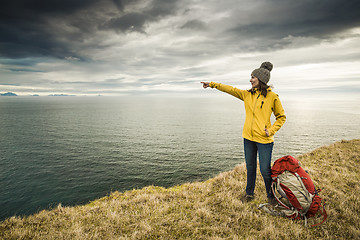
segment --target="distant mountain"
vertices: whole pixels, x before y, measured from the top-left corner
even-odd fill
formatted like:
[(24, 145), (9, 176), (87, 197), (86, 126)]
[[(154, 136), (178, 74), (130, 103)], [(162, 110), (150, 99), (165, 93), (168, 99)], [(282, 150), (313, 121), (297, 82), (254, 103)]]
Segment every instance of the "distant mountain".
[(47, 96), (57, 96), (66, 97), (71, 96), (75, 96), (77, 95), (73, 95), (61, 94), (52, 94)]
[(17, 94), (10, 92), (6, 92), (8, 93), (0, 94), (0, 96), (17, 96)]

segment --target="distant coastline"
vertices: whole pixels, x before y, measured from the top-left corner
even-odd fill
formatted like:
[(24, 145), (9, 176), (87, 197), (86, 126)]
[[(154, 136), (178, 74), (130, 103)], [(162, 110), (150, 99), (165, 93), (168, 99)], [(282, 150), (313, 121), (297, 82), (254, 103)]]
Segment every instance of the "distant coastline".
[(75, 96), (77, 95), (60, 94), (52, 94), (47, 96), (53, 96), (58, 97), (58, 96), (62, 97)]
[(10, 92), (8, 92), (6, 93), (1, 94), (0, 92), (0, 96), (19, 96), (17, 94)]
[[(55, 97), (72, 97), (77, 95), (61, 94), (51, 94), (46, 96)], [(8, 96), (12, 97), (15, 96), (19, 96), (15, 93), (11, 92), (6, 92), (8, 93), (0, 93), (0, 96)], [(31, 96), (38, 97), (41, 95), (37, 94), (32, 94), (34, 95), (28, 95)]]

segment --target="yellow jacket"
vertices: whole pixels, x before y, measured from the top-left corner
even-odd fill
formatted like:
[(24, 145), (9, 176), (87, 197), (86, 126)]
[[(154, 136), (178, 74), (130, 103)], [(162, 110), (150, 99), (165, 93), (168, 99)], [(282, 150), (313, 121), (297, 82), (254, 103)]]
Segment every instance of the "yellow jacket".
[[(260, 94), (258, 90), (253, 94), (247, 90), (241, 90), (228, 85), (212, 82), (211, 81), (209, 87), (214, 88), (222, 91), (232, 95), (244, 101), (244, 104), (246, 113), (246, 117), (243, 129), (242, 137), (252, 141), (265, 144), (270, 143), (274, 141), (274, 135), (282, 126), (285, 122), (286, 118), (285, 113), (279, 98), (278, 95), (272, 92), (271, 88), (268, 88), (268, 92), (266, 97)], [(272, 126), (270, 119), (272, 113), (274, 113), (276, 120)], [(268, 138), (263, 128), (267, 128), (270, 136)]]

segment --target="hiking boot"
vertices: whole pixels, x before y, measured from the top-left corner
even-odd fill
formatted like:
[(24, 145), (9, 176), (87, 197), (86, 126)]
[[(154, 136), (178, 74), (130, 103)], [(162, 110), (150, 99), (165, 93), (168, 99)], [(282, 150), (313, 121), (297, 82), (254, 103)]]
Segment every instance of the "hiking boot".
[(254, 201), (254, 196), (252, 195), (245, 194), (242, 198), (241, 196), (241, 200), (243, 203), (252, 201), (253, 199)]
[(273, 205), (271, 206), (276, 206), (278, 204), (277, 200), (273, 197), (268, 197), (268, 204)]

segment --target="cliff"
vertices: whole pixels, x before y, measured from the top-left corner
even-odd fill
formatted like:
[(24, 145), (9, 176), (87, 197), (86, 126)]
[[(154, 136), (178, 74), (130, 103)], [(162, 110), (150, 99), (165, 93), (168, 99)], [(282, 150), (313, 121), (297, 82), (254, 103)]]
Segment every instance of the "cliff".
[[(359, 184), (360, 168), (360, 139), (348, 141), (343, 141), (319, 148), (309, 153), (297, 157), (301, 162), (304, 169), (308, 170), (317, 187), (322, 189), (321, 195), (326, 201), (326, 208), (329, 216), (326, 222), (318, 227), (313, 228), (305, 227), (303, 220), (295, 221), (284, 218), (272, 216), (258, 209), (258, 204), (266, 202), (262, 178), (258, 176), (256, 190), (256, 200), (245, 204), (241, 202), (240, 198), (244, 191), (246, 180), (246, 170), (244, 165), (237, 166), (234, 170), (223, 173), (212, 179), (202, 182), (189, 183), (169, 188), (151, 186), (138, 190), (127, 191), (123, 193), (117, 192), (82, 206), (70, 207), (59, 206), (51, 211), (44, 211), (28, 217), (12, 217), (0, 223), (0, 239), (156, 239), (360, 239), (360, 188)], [(310, 224), (320, 222), (322, 217), (309, 219)]]

